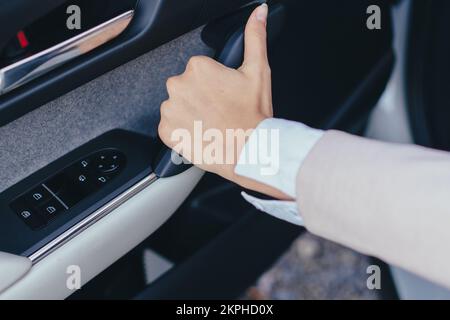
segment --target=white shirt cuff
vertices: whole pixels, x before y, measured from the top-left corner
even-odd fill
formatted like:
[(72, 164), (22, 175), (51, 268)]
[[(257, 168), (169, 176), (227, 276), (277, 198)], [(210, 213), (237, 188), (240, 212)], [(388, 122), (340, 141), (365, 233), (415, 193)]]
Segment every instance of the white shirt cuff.
[(277, 218), (291, 223), (300, 226), (304, 226), (303, 220), (299, 214), (298, 211), (297, 203), (293, 201), (287, 201), (265, 200), (259, 199), (248, 194), (243, 191), (241, 194), (245, 200), (254, 206), (258, 210), (269, 214)]
[[(280, 119), (271, 118), (261, 122), (253, 132), (249, 138), (241, 153), (235, 168), (235, 173), (242, 176), (270, 186), (279, 190), (294, 199), (296, 198), (296, 182), (297, 174), (302, 164), (313, 147), (324, 134), (323, 130), (317, 130), (309, 127), (301, 123)], [(245, 194), (244, 198), (251, 203), (258, 209), (266, 212), (287, 221), (298, 224), (298, 220), (289, 218), (290, 213), (280, 214), (284, 210), (289, 211), (295, 209), (298, 218), (302, 220), (298, 214), (297, 206), (295, 202), (290, 202), (294, 205), (286, 205), (287, 201), (271, 201), (269, 202), (252, 197)], [(255, 204), (259, 203), (259, 207)]]

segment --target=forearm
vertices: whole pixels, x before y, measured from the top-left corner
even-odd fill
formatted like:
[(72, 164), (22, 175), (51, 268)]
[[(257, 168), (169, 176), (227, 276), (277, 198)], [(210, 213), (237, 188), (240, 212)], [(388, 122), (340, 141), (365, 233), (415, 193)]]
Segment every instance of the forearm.
[(307, 228), (315, 234), (348, 246), (361, 252), (378, 257), (388, 262), (422, 275), (430, 279), (450, 286), (450, 275), (447, 271), (447, 266), (450, 262), (448, 251), (450, 218), (450, 157), (448, 153), (430, 150), (414, 146), (403, 146), (372, 141), (337, 132), (328, 132), (317, 144), (302, 165), (297, 178), (297, 198), (300, 210)]
[[(446, 153), (427, 150), (418, 147), (393, 145), (365, 140), (341, 133), (329, 132), (324, 136), (322, 131), (310, 128), (300, 123), (273, 118), (270, 66), (268, 62), (266, 33), (268, 6), (262, 4), (252, 13), (245, 30), (245, 61), (238, 70), (228, 68), (207, 57), (196, 57), (190, 60), (184, 74), (167, 79), (168, 98), (161, 106), (161, 121), (158, 128), (159, 135), (164, 143), (204, 170), (220, 175), (245, 187), (281, 199), (296, 199), (299, 205), (292, 201), (264, 201), (244, 195), (257, 208), (279, 218), (299, 225), (303, 224), (302, 214), (309, 229), (322, 236), (404, 267), (450, 286), (450, 276), (445, 267), (450, 261), (447, 247), (450, 242), (450, 214), (449, 210), (450, 156)], [(274, 133), (274, 141), (264, 140), (275, 155), (268, 174), (264, 161), (254, 163), (237, 160), (234, 139), (226, 139), (228, 132), (253, 130), (257, 127)], [(224, 153), (233, 162), (212, 160), (209, 153), (203, 153), (199, 162), (194, 155), (193, 145), (204, 145), (201, 137), (193, 143), (191, 137), (195, 137), (195, 123), (200, 123), (205, 131), (219, 133), (223, 140), (216, 154)], [(255, 147), (248, 153), (261, 155), (263, 160), (268, 155)], [(249, 140), (257, 136), (252, 133)]]

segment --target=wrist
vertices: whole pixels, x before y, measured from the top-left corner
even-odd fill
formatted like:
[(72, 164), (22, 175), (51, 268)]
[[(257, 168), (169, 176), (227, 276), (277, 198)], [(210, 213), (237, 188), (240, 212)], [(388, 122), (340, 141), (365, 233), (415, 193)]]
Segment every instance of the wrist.
[(271, 118), (273, 118), (260, 113), (255, 118), (252, 122), (252, 125), (246, 127), (251, 128), (247, 130), (245, 135), (245, 139), (238, 139), (236, 140), (241, 140), (236, 143), (236, 141), (234, 141), (231, 147), (234, 150), (231, 150), (235, 156), (232, 168), (232, 174), (235, 175), (235, 169), (238, 164), (240, 159), (242, 159), (242, 152), (244, 152), (245, 148), (248, 144), (251, 137), (255, 134), (255, 130), (257, 130), (260, 125), (265, 121)]
[(253, 132), (242, 150), (235, 169), (235, 174), (258, 182), (272, 187), (275, 189), (280, 190), (291, 198), (295, 198), (296, 192), (296, 175), (309, 152), (323, 134), (324, 131), (313, 129), (301, 123), (280, 119), (269, 118), (261, 122)]

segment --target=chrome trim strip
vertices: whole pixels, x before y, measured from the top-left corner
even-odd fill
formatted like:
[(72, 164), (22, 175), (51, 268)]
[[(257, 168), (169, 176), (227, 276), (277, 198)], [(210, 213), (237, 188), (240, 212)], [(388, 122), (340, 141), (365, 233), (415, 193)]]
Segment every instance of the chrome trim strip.
[(86, 229), (106, 216), (121, 205), (157, 180), (157, 176), (153, 173), (151, 174), (117, 197), (78, 223), (41, 248), (28, 257), (34, 265), (35, 264), (63, 245)]
[(18, 87), (66, 63), (79, 56), (89, 52), (115, 38), (124, 31), (131, 21), (134, 14), (134, 10), (130, 10), (77, 36), (72, 38), (41, 52), (8, 66), (0, 70), (0, 95)]

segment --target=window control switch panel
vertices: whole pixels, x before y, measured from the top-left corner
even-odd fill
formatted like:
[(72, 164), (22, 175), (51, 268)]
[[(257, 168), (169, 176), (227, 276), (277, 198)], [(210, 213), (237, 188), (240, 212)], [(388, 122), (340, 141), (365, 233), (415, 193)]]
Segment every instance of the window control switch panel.
[(79, 223), (145, 178), (153, 172), (152, 163), (160, 149), (160, 145), (154, 138), (131, 132), (117, 129), (104, 134), (70, 152), (59, 159), (36, 172), (0, 194), (0, 251), (27, 256), (32, 254), (54, 239)]
[(82, 158), (52, 177), (33, 188), (28, 192), (22, 195), (11, 203), (12, 210), (32, 229), (39, 229), (80, 202), (87, 197), (95, 193), (107, 184), (119, 174), (126, 164), (126, 157), (122, 152), (116, 149), (105, 149), (83, 158)]

